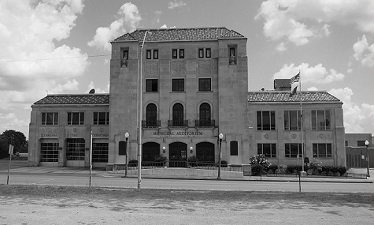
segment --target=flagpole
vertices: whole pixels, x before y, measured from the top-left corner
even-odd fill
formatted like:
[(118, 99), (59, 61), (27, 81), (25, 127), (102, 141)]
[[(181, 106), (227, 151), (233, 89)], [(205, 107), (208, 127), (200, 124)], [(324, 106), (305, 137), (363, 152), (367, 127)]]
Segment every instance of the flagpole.
[(305, 173), (304, 169), (304, 132), (303, 125), (304, 121), (303, 117), (302, 100), (302, 89), (301, 74), (299, 69), (300, 80), (299, 78), (300, 88), (300, 103), (301, 119), (301, 135), (302, 149), (301, 154), (302, 160), (301, 158), (302, 169), (301, 173)]

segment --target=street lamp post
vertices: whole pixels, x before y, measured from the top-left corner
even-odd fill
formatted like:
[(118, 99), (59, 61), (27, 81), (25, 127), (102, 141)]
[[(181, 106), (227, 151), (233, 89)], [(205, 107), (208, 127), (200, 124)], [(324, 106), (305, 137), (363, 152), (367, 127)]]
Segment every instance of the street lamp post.
[(142, 153), (142, 92), (143, 68), (143, 49), (146, 38), (148, 31), (146, 31), (143, 38), (140, 51), (140, 62), (139, 85), (139, 89), (138, 87), (139, 92), (139, 96), (138, 123), (138, 184), (137, 188), (140, 189), (141, 187), (141, 173)]
[(126, 156), (125, 171), (125, 177), (127, 177), (128, 171), (128, 145), (129, 133), (127, 132), (125, 133), (126, 147)]
[(221, 171), (221, 163), (222, 155), (221, 146), (223, 138), (223, 134), (221, 132), (219, 135), (219, 158), (218, 167), (219, 165), (218, 170), (218, 174), (217, 179), (219, 180), (221, 179), (220, 175)]
[(366, 151), (366, 155), (367, 169), (367, 177), (370, 177), (369, 168), (369, 156), (368, 151), (369, 141), (367, 140), (365, 140)]

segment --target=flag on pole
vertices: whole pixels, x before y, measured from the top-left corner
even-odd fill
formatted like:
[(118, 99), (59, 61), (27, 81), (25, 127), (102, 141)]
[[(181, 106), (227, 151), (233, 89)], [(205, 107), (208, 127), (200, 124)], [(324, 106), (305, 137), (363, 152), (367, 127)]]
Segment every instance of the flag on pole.
[[(300, 79), (300, 70), (299, 73), (290, 79), (291, 89), (291, 90), (290, 96), (294, 96), (292, 95), (296, 94), (297, 89), (299, 85)], [(292, 85), (295, 83), (297, 83), (296, 85)]]

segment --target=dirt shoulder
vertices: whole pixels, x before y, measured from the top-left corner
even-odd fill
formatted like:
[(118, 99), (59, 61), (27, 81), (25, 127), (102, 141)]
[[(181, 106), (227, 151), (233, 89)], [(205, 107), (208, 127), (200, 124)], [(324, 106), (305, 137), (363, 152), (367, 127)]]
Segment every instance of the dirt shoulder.
[(7, 224), (118, 224), (120, 223), (133, 224), (245, 224), (251, 223), (266, 224), (282, 223), (293, 224), (307, 223), (312, 224), (372, 224), (374, 217), (374, 194), (291, 193), (281, 192), (243, 192), (168, 190), (148, 189), (144, 190), (73, 187), (7, 185), (0, 185), (0, 222)]

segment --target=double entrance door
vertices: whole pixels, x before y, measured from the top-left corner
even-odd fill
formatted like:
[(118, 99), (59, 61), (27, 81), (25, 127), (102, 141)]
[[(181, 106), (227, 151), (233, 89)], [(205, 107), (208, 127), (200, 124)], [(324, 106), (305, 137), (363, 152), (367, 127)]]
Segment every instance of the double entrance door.
[(180, 142), (174, 142), (176, 143), (171, 143), (169, 146), (169, 167), (186, 167), (187, 165), (187, 144)]

